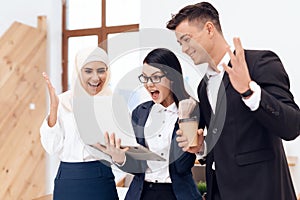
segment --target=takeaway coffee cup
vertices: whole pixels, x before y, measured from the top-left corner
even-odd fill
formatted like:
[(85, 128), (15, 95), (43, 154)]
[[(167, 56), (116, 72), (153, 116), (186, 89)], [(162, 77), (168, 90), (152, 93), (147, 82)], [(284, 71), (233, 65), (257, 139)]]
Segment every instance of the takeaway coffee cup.
[(197, 134), (198, 126), (198, 121), (197, 117), (193, 117), (191, 118), (179, 119), (179, 126), (180, 130), (182, 130), (184, 136), (186, 136), (189, 144), (189, 147), (193, 147), (198, 145), (198, 138)]

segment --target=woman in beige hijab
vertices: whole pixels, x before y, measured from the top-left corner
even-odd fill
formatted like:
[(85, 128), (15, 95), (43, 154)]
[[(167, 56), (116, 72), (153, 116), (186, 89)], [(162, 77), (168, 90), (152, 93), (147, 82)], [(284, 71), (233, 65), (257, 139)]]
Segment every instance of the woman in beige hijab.
[(78, 129), (78, 125), (74, 116), (73, 101), (76, 97), (84, 97), (88, 98), (96, 96), (107, 96), (112, 94), (108, 87), (109, 77), (109, 64), (108, 57), (105, 51), (98, 47), (94, 47), (81, 50), (76, 55), (74, 75), (71, 89), (59, 95), (57, 95), (46, 73), (42, 73), (47, 84), (50, 98), (50, 111), (40, 128), (41, 140), (44, 149), (50, 154), (56, 154), (61, 161), (54, 184), (54, 200), (80, 200), (84, 199), (93, 200), (99, 199), (104, 200), (114, 200), (118, 198), (114, 180), (114, 176), (110, 166), (111, 162), (111, 158), (107, 155), (101, 152), (95, 156), (92, 154), (91, 147), (85, 144), (80, 137)]

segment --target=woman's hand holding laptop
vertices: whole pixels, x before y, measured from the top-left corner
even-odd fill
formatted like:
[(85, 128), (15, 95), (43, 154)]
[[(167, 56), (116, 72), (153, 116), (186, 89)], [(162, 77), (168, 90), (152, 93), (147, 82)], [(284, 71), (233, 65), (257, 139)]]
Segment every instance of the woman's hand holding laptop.
[(99, 143), (92, 145), (94, 147), (111, 156), (112, 160), (116, 163), (120, 165), (124, 164), (126, 160), (125, 152), (129, 149), (129, 147), (121, 148), (121, 139), (115, 137), (115, 133), (113, 133), (109, 135), (108, 132), (105, 132), (104, 136), (105, 140), (105, 146)]

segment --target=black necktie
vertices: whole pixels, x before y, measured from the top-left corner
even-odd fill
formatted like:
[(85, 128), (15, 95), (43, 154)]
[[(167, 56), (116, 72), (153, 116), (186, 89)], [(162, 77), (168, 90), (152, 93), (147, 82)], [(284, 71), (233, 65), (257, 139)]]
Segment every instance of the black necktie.
[(207, 84), (209, 79), (206, 74), (205, 74), (203, 78), (204, 82)]

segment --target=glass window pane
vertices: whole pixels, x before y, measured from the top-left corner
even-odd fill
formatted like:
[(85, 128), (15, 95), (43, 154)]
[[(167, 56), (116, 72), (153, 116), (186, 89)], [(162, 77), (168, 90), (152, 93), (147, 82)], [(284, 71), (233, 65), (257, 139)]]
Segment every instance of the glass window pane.
[[(138, 77), (141, 73), (142, 62), (145, 56), (150, 50), (147, 48), (139, 48), (139, 41), (138, 32), (132, 32), (128, 33), (110, 34), (109, 33), (107, 42), (108, 46), (108, 53), (110, 61), (111, 76), (110, 83), (112, 89), (115, 93), (117, 87), (128, 88), (128, 94), (124, 95), (128, 97), (128, 103), (127, 101), (128, 109), (131, 111), (139, 104), (148, 100), (151, 100), (150, 96), (141, 83), (139, 82)], [(120, 42), (123, 45), (120, 48)], [(122, 47), (127, 46), (124, 48)]]
[(66, 28), (69, 30), (91, 28), (101, 27), (101, 8), (102, 8), (101, 4), (101, 0), (68, 0), (66, 3), (66, 11), (67, 23)]
[(109, 26), (125, 25), (130, 24), (139, 24), (140, 22), (140, 0), (107, 0), (106, 3), (106, 25)]
[(73, 75), (73, 73), (75, 65), (75, 57), (78, 51), (83, 48), (89, 47), (93, 47), (93, 46), (97, 47), (98, 45), (98, 36), (83, 36), (81, 37), (73, 37), (69, 38), (68, 42), (69, 46), (68, 55), (68, 88), (70, 88), (71, 83)]
[[(130, 46), (133, 42), (135, 47), (136, 47), (138, 40), (138, 38), (134, 37), (138, 34), (133, 32), (128, 32), (126, 33), (125, 33), (108, 34), (107, 46), (109, 58), (110, 59), (111, 75), (111, 86), (114, 88), (119, 81), (126, 74), (135, 68), (142, 66), (142, 62), (139, 51), (132, 48)], [(132, 37), (134, 40), (136, 41), (132, 41)], [(122, 47), (120, 47), (120, 44), (122, 44)]]

